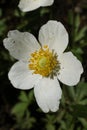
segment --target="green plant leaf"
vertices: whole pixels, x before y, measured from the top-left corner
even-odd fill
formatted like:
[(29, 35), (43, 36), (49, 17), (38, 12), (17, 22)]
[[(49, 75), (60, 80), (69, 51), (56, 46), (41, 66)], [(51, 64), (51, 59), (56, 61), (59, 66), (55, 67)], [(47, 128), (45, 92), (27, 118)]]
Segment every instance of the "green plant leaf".
[(19, 98), (20, 101), (24, 102), (28, 102), (28, 100), (29, 100), (27, 95), (26, 92), (22, 91), (21, 92)]
[(51, 124), (47, 124), (46, 129), (47, 130), (55, 130), (55, 125)]
[(84, 37), (84, 35), (87, 30), (87, 26), (84, 27), (80, 30), (79, 31), (75, 37), (75, 42), (79, 41), (80, 40)]
[(12, 114), (15, 114), (16, 116), (21, 118), (21, 116), (22, 118), (28, 106), (28, 104), (26, 103), (19, 103), (15, 105), (12, 110)]
[(75, 27), (78, 28), (79, 28), (80, 24), (80, 18), (79, 13), (77, 16), (76, 14), (75, 21)]
[(79, 120), (82, 124), (84, 128), (83, 130), (86, 130), (87, 128), (87, 120), (83, 118), (79, 118)]
[(80, 82), (77, 87), (76, 90), (76, 99), (77, 103), (83, 99), (83, 98), (87, 97), (87, 83), (85, 82)]
[(72, 110), (72, 115), (76, 117), (86, 117), (87, 119), (87, 105), (83, 105), (77, 104), (76, 105), (72, 105), (73, 111)]

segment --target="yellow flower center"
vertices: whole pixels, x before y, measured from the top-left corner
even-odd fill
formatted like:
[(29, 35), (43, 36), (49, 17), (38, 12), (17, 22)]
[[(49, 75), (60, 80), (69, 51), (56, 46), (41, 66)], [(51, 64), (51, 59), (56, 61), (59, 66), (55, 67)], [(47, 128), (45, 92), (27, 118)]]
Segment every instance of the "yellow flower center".
[(45, 67), (45, 66), (47, 62), (47, 58), (44, 56), (40, 58), (42, 59), (39, 60), (39, 65), (41, 68)]
[(29, 69), (34, 71), (32, 72), (35, 74), (39, 74), (43, 76), (44, 77), (48, 77), (49, 75), (51, 79), (52, 78), (58, 74), (56, 73), (58, 73), (60, 68), (60, 64), (57, 59), (58, 59), (58, 57), (56, 53), (53, 52), (55, 51), (50, 51), (47, 45), (43, 46), (45, 47), (39, 49), (39, 50), (32, 53), (31, 56), (30, 60), (29, 61)]

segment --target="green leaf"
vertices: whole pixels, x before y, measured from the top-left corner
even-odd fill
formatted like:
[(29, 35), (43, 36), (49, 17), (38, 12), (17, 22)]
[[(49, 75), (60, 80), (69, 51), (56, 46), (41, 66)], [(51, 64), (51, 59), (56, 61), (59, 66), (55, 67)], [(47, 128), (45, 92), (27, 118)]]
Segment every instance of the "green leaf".
[(27, 109), (28, 105), (27, 103), (19, 103), (17, 104), (13, 107), (12, 112), (14, 114), (18, 117), (21, 117), (19, 118), (23, 117), (24, 114)]
[(79, 118), (79, 120), (82, 124), (84, 128), (84, 130), (87, 130), (87, 120), (83, 118)]
[(76, 35), (79, 29), (80, 25), (80, 16), (78, 15), (76, 15), (75, 20), (75, 35)]
[(75, 37), (75, 42), (76, 42), (82, 39), (83, 38), (85, 33), (87, 29), (87, 26), (84, 27), (79, 31)]
[(79, 100), (79, 104), (83, 105), (87, 105), (87, 98), (83, 99), (80, 101)]
[(78, 14), (75, 18), (75, 27), (78, 28), (79, 28), (80, 24), (80, 16)]
[(82, 100), (83, 98), (87, 97), (87, 83), (85, 82), (80, 82), (77, 87), (76, 90), (76, 101), (78, 102)]
[(79, 54), (83, 54), (83, 50), (79, 47), (76, 49), (76, 53)]
[(66, 96), (68, 100), (69, 102), (70, 100), (70, 102), (75, 100), (75, 91), (73, 86), (69, 87), (70, 86), (65, 86), (64, 84), (63, 90), (64, 96)]
[(22, 91), (21, 92), (19, 98), (20, 101), (24, 102), (28, 102), (28, 100), (29, 100), (27, 95), (26, 92)]
[(66, 130), (67, 128), (65, 121), (62, 121), (61, 119), (60, 126), (61, 124), (61, 129)]
[(55, 130), (55, 125), (51, 124), (47, 124), (46, 126), (46, 130)]
[(76, 117), (86, 117), (87, 119), (87, 105), (83, 105), (77, 104), (76, 105), (72, 105), (73, 110), (71, 114)]
[(77, 46), (76, 48), (76, 46), (71, 49), (71, 50), (80, 61), (82, 61), (82, 54), (84, 53), (82, 49), (82, 48)]
[(42, 8), (40, 12), (40, 15), (41, 17), (45, 14), (49, 13), (51, 11), (47, 8)]
[(33, 91), (31, 91), (33, 90), (29, 91), (28, 95), (28, 99), (29, 101), (28, 102), (30, 105), (33, 101)]

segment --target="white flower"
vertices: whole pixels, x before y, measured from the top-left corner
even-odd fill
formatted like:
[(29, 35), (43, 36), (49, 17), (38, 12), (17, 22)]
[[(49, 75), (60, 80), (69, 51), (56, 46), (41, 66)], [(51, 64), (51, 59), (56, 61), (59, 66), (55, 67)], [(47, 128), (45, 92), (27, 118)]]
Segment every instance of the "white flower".
[(16, 30), (8, 32), (8, 38), (4, 39), (4, 44), (5, 48), (9, 50), (10, 54), (15, 58), (19, 60), (19, 61), (14, 64), (11, 69), (8, 75), (11, 82), (15, 88), (24, 89), (30, 89), (34, 87), (34, 92), (36, 99), (37, 102), (40, 108), (45, 112), (52, 111), (54, 112), (58, 110), (62, 92), (59, 84), (58, 79), (63, 83), (70, 86), (76, 85), (79, 81), (81, 75), (83, 71), (83, 68), (80, 62), (72, 53), (73, 52), (64, 52), (68, 44), (68, 34), (64, 27), (60, 22), (54, 21), (49, 21), (44, 25), (42, 26), (39, 32), (39, 44), (38, 42), (33, 35), (27, 32), (20, 32)]
[(24, 12), (31, 11), (36, 9), (40, 7), (49, 6), (53, 4), (54, 0), (20, 0), (19, 5), (18, 5), (20, 9)]

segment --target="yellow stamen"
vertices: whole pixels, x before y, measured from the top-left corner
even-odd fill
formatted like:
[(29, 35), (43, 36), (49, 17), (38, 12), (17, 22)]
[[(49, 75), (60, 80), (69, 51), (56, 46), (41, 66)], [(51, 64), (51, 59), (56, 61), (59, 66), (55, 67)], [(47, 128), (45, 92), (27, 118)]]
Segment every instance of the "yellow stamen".
[(31, 54), (31, 57), (29, 61), (29, 69), (33, 70), (34, 75), (35, 74), (39, 74), (45, 77), (46, 77), (50, 76), (52, 79), (55, 74), (56, 76), (60, 68), (60, 65), (57, 59), (57, 57), (56, 53), (53, 52), (55, 51), (50, 51), (47, 45), (45, 45), (45, 47), (44, 45), (42, 49), (41, 47), (38, 51), (35, 51), (35, 52)]
[(48, 46), (46, 45), (44, 45), (43, 48), (48, 48)]

